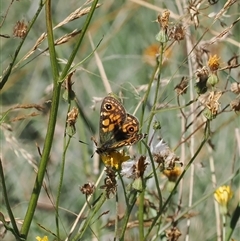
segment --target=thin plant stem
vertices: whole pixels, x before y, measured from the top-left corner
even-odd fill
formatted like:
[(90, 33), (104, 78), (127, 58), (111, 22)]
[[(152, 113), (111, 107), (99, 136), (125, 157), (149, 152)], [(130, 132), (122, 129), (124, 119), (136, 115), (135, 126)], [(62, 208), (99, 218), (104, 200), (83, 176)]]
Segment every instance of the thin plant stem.
[[(59, 220), (59, 203), (60, 197), (63, 181), (63, 179), (65, 167), (66, 156), (67, 150), (69, 146), (71, 140), (71, 136), (70, 138), (69, 136), (66, 142), (66, 136), (65, 134), (64, 141), (64, 150), (62, 158), (62, 164), (61, 168), (60, 177), (58, 188), (57, 196), (56, 201), (56, 211), (55, 215), (56, 227), (56, 234), (59, 240), (60, 240)], [(65, 130), (66, 132), (66, 127)]]
[(150, 115), (147, 128), (147, 133), (151, 132), (150, 131), (151, 124), (154, 116), (155, 115), (156, 105), (158, 100), (158, 96), (160, 84), (161, 75), (162, 71), (162, 64), (163, 58), (164, 44), (162, 43), (160, 43), (160, 50), (158, 62), (158, 64), (159, 62), (158, 67), (157, 84), (156, 85), (154, 99), (152, 107), (150, 114)]
[(31, 197), (27, 211), (21, 230), (21, 234), (26, 240), (33, 217), (36, 208), (37, 202), (40, 192), (49, 156), (53, 140), (53, 138), (56, 122), (59, 103), (60, 94), (61, 86), (61, 82), (64, 80), (67, 73), (70, 68), (74, 58), (76, 55), (88, 27), (97, 3), (99, 1), (95, 0), (93, 3), (90, 11), (85, 22), (83, 29), (79, 37), (79, 40), (74, 49), (64, 69), (60, 78), (59, 77), (58, 68), (56, 60), (56, 56), (53, 36), (53, 32), (51, 16), (51, 0), (46, 0), (46, 16), (47, 32), (49, 48), (50, 58), (53, 75), (54, 85), (53, 90), (52, 109), (51, 107), (49, 122), (45, 141), (41, 160), (38, 173), (36, 179)]
[(59, 103), (61, 85), (58, 82), (58, 75), (56, 59), (53, 36), (52, 28), (51, 11), (51, 0), (47, 0), (45, 5), (46, 9), (46, 17), (48, 37), (49, 48), (50, 58), (52, 66), (53, 77), (54, 85), (53, 89), (52, 108), (51, 106), (49, 121), (47, 129), (46, 137), (43, 149), (42, 157), (40, 163), (34, 186), (25, 217), (23, 223), (21, 230), (21, 234), (26, 240), (37, 204), (38, 199), (41, 189), (47, 165), (49, 158), (50, 152), (52, 145), (55, 128)]
[[(142, 191), (139, 196), (139, 207), (138, 212), (139, 228), (139, 240), (142, 241), (143, 241), (144, 237), (144, 205), (145, 189), (145, 185), (143, 185), (143, 187)], [(142, 184), (144, 182), (143, 178), (141, 177)]]
[[(215, 173), (215, 168), (213, 156), (212, 152), (213, 152), (211, 147), (208, 144), (207, 146), (209, 154), (209, 163), (211, 174), (212, 185), (215, 190), (217, 186), (216, 174)], [(222, 238), (221, 233), (221, 225), (220, 214), (219, 207), (218, 203), (214, 200), (214, 205), (216, 221), (217, 240), (217, 241), (221, 241)]]
[(124, 195), (126, 204), (127, 204), (127, 194), (124, 182), (122, 177), (119, 171), (118, 174), (118, 175), (122, 185)]
[(238, 202), (238, 203), (232, 215), (232, 216), (229, 227), (226, 233), (226, 241), (230, 241), (232, 234), (234, 230), (235, 229), (240, 217), (240, 202)]
[(160, 189), (157, 175), (154, 163), (151, 151), (148, 145), (143, 141), (142, 141), (146, 148), (148, 152), (148, 154), (150, 158), (152, 168), (155, 181), (158, 195), (159, 201), (159, 210), (162, 210), (162, 196), (161, 191)]
[(150, 93), (151, 88), (157, 72), (158, 70), (158, 66), (157, 64), (154, 70), (150, 80), (148, 86), (147, 90), (144, 96), (144, 98), (142, 104), (142, 110), (140, 120), (140, 126), (143, 126), (144, 116), (147, 104), (147, 103)]
[[(159, 63), (150, 82), (148, 86), (148, 90), (144, 98), (142, 109), (141, 123), (143, 123), (144, 112), (145, 110), (147, 100), (150, 93), (150, 89), (152, 86), (153, 81), (155, 77), (156, 72), (158, 71), (157, 83), (156, 88), (154, 100), (148, 123), (147, 129), (147, 133), (150, 133), (150, 128), (152, 121), (153, 118), (155, 114), (154, 112), (156, 108), (156, 104), (158, 99), (158, 94), (159, 90), (161, 73), (162, 69), (163, 45), (164, 47), (163, 43), (160, 43), (161, 52), (159, 56), (158, 63)], [(144, 240), (144, 215), (143, 210), (144, 202), (145, 186), (144, 184), (144, 188), (140, 196), (139, 211), (138, 215), (139, 225), (139, 237), (141, 241)], [(159, 188), (158, 181), (154, 164), (151, 154), (150, 148), (147, 146), (145, 142), (143, 142), (148, 151), (151, 160), (152, 166), (158, 192), (160, 203), (159, 202), (159, 207), (161, 210), (162, 202), (161, 192)]]
[(118, 220), (119, 206), (119, 200), (118, 193), (116, 193), (116, 207), (115, 222), (115, 228), (114, 233), (115, 231), (114, 240), (118, 240)]
[[(193, 51), (193, 45), (191, 41), (190, 36), (187, 36), (186, 39), (187, 40), (186, 43), (187, 52), (189, 53), (187, 56), (188, 65), (189, 73), (189, 78), (192, 79), (193, 75), (193, 69), (192, 56), (191, 52)], [(190, 176), (190, 180), (188, 180), (189, 184), (189, 188), (188, 205), (190, 207), (192, 206), (192, 202), (194, 185), (194, 177), (195, 169), (194, 165), (191, 165)], [(190, 133), (193, 133), (195, 128), (195, 121), (194, 123), (195, 118), (194, 111), (195, 107), (194, 102), (191, 106), (190, 104), (190, 109), (191, 113), (194, 113), (191, 116), (190, 122), (192, 122), (193, 123), (190, 128)], [(190, 152), (191, 156), (194, 156), (195, 144), (195, 140), (193, 134), (190, 139)], [(187, 235), (186, 233), (185, 241), (188, 241), (189, 239), (189, 231), (191, 223), (191, 219), (189, 217), (187, 220)], [(190, 99), (193, 99), (194, 97), (194, 88), (193, 83), (194, 82), (190, 81), (190, 87), (189, 85), (190, 93)]]
[[(157, 72), (158, 70), (158, 66), (156, 63), (156, 66), (154, 70), (148, 85), (148, 87), (143, 99), (142, 104), (142, 109), (140, 119), (140, 127), (144, 126), (143, 125), (144, 119), (144, 115), (146, 110), (147, 102), (149, 98), (151, 88)], [(139, 152), (142, 153), (142, 146), (140, 142), (139, 148)]]
[(4, 200), (5, 202), (6, 208), (8, 212), (9, 217), (11, 221), (12, 227), (13, 227), (12, 232), (14, 235), (17, 241), (21, 240), (20, 237), (19, 231), (13, 214), (11, 208), (8, 198), (7, 191), (5, 183), (4, 175), (3, 170), (2, 161), (0, 157), (0, 172), (1, 186), (3, 193)]
[[(181, 121), (181, 131), (183, 134), (181, 138), (181, 140), (183, 143), (181, 146), (181, 156), (180, 160), (184, 167), (185, 164), (186, 154), (186, 142), (184, 142), (185, 138), (185, 131), (186, 121), (184, 117), (184, 112), (183, 114), (180, 110), (182, 116)], [(178, 213), (181, 208), (183, 193), (183, 188), (184, 180), (182, 177), (182, 181), (181, 179), (179, 186), (178, 198), (177, 213)], [(184, 102), (185, 104), (185, 101)]]
[(226, 216), (224, 213), (222, 216), (222, 233), (223, 241), (226, 241)]
[(119, 239), (119, 241), (124, 241), (124, 236), (126, 231), (127, 225), (132, 209), (136, 202), (137, 194), (138, 194), (137, 190), (132, 190), (129, 194), (128, 196), (127, 209), (126, 209), (123, 221), (123, 223), (120, 236)]

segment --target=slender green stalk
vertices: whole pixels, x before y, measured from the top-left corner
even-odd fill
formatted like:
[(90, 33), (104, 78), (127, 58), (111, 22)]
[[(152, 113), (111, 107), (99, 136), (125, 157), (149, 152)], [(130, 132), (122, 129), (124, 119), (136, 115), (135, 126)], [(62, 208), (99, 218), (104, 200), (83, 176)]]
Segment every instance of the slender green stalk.
[(159, 210), (163, 209), (162, 208), (162, 196), (161, 191), (159, 185), (158, 179), (155, 167), (154, 162), (153, 160), (151, 151), (148, 145), (143, 141), (144, 144), (148, 152), (149, 157), (150, 157), (152, 168), (155, 181), (158, 195), (159, 199)]
[(124, 241), (124, 236), (126, 231), (127, 225), (132, 209), (136, 202), (138, 192), (136, 190), (132, 190), (129, 194), (128, 198), (127, 207), (126, 211), (124, 216), (123, 223), (120, 236), (119, 239), (119, 241)]
[(230, 241), (232, 234), (234, 230), (235, 229), (240, 217), (240, 202), (239, 202), (232, 216), (229, 227), (226, 233), (226, 241)]
[(160, 84), (160, 80), (162, 71), (162, 62), (163, 58), (164, 44), (162, 43), (160, 43), (160, 48), (161, 50), (159, 55), (159, 59), (158, 62), (159, 60), (158, 71), (157, 82), (155, 90), (154, 100), (150, 114), (150, 115), (147, 128), (147, 133), (151, 132), (150, 131), (151, 124), (154, 116), (155, 115), (154, 111), (156, 110), (156, 105), (158, 100), (158, 96)]
[(118, 172), (118, 176), (121, 182), (122, 186), (125, 199), (126, 204), (127, 206), (127, 202), (128, 198), (127, 200), (127, 194), (124, 182), (122, 177), (120, 173), (121, 172)]
[[(143, 189), (139, 196), (139, 207), (138, 212), (139, 228), (139, 239), (140, 241), (144, 240), (144, 205), (145, 189), (145, 185), (143, 185)], [(142, 182), (144, 182), (143, 178), (142, 177)]]
[(224, 213), (222, 216), (222, 233), (223, 241), (226, 241), (226, 216)]
[[(151, 111), (147, 129), (147, 133), (149, 133), (151, 124), (153, 117), (155, 114), (154, 112), (156, 104), (158, 98), (158, 94), (160, 82), (161, 64), (162, 62), (163, 46), (161, 43), (161, 52), (160, 56), (159, 65), (157, 65), (153, 75), (148, 86), (148, 88), (144, 97), (142, 108), (142, 112), (140, 122), (142, 127), (143, 123), (144, 115), (147, 101), (149, 96), (152, 85), (153, 82), (157, 71), (158, 71), (157, 86), (156, 88), (154, 101), (153, 106)], [(144, 202), (145, 188), (143, 188), (139, 198), (140, 198), (138, 215), (139, 225), (139, 236), (140, 240), (143, 240), (144, 238), (144, 214), (143, 210)], [(142, 153), (141, 144), (140, 146), (140, 153)], [(161, 194), (159, 190), (158, 190), (160, 194), (159, 194), (161, 197)], [(145, 142), (145, 146), (147, 146)]]
[[(146, 105), (155, 76), (157, 71), (158, 71), (157, 83), (156, 88), (153, 105), (151, 110), (147, 128), (147, 133), (149, 133), (152, 120), (155, 114), (154, 112), (156, 108), (156, 104), (158, 99), (158, 94), (159, 90), (161, 73), (162, 69), (162, 65), (163, 47), (164, 47), (163, 43), (160, 43), (160, 46), (161, 52), (159, 56), (158, 65), (157, 65), (148, 87), (148, 89), (144, 97), (144, 99), (142, 107), (142, 113), (140, 122), (142, 127), (143, 122)], [(139, 236), (140, 240), (144, 240), (144, 215), (143, 210), (145, 189), (144, 188), (140, 195), (139, 210), (138, 214), (139, 226)], [(158, 191), (160, 199), (160, 206), (162, 205), (161, 194), (158, 184)], [(142, 152), (141, 145), (140, 146), (140, 153)], [(155, 176), (155, 180), (158, 182), (156, 175)], [(154, 171), (156, 170), (153, 167)], [(145, 142), (145, 146), (147, 146)], [(150, 152), (149, 155), (151, 156)]]
[[(143, 208), (144, 202), (145, 186), (147, 185), (143, 185), (144, 187), (143, 191), (140, 195), (139, 212), (139, 217), (138, 215), (139, 223), (139, 236), (140, 240), (144, 240), (144, 217)], [(151, 151), (148, 145), (143, 140), (143, 143), (145, 146), (148, 152), (149, 157), (150, 157), (153, 173), (155, 181), (158, 194), (159, 200), (159, 210), (163, 209), (162, 208), (162, 196), (161, 191), (159, 185), (158, 179), (155, 167), (151, 152)], [(144, 183), (144, 180), (143, 181)]]
[(37, 204), (38, 199), (41, 189), (46, 169), (49, 158), (51, 147), (52, 145), (54, 132), (57, 118), (57, 114), (59, 103), (61, 85), (58, 82), (58, 75), (56, 59), (53, 36), (52, 28), (51, 11), (51, 0), (46, 0), (46, 19), (47, 25), (48, 41), (49, 47), (50, 57), (52, 68), (54, 82), (53, 95), (52, 104), (47, 131), (46, 137), (43, 149), (42, 157), (40, 163), (34, 186), (32, 193), (27, 211), (25, 216), (21, 230), (21, 234), (24, 239), (27, 239), (27, 237), (30, 227), (34, 214)]
[(50, 58), (52, 68), (54, 83), (53, 93), (52, 108), (51, 107), (49, 122), (45, 141), (41, 160), (38, 173), (36, 179), (26, 215), (24, 219), (23, 225), (21, 230), (21, 234), (26, 240), (33, 217), (36, 207), (43, 180), (52, 144), (55, 127), (56, 122), (59, 103), (61, 84), (69, 69), (73, 61), (73, 60), (77, 53), (84, 36), (88, 27), (97, 3), (99, 1), (95, 0), (93, 3), (89, 14), (86, 20), (82, 31), (80, 35), (79, 40), (72, 53), (70, 57), (68, 62), (65, 67), (60, 78), (59, 77), (58, 68), (56, 60), (56, 56), (53, 35), (51, 15), (51, 0), (47, 0), (46, 5), (46, 19), (48, 39)]
[[(122, 177), (120, 173), (121, 172), (118, 172), (118, 176), (121, 182), (123, 190), (125, 201), (127, 208), (129, 204), (128, 203), (128, 198), (126, 188)], [(122, 231), (120, 236), (124, 235), (124, 234)], [(126, 212), (127, 215), (130, 215), (130, 213)], [(126, 216), (125, 217), (126, 219)]]
[(51, 0), (46, 0), (46, 21), (47, 31), (47, 35), (49, 50), (51, 66), (53, 76), (54, 86), (55, 88), (60, 86), (57, 81), (58, 81), (59, 75), (57, 59), (55, 48), (53, 32), (52, 20), (51, 5)]
[[(149, 97), (151, 88), (154, 80), (155, 78), (155, 76), (158, 70), (158, 65), (156, 65), (156, 67), (153, 73), (149, 83), (148, 86), (148, 88), (144, 96), (143, 102), (142, 105), (142, 110), (140, 120), (140, 124), (141, 128), (143, 126), (144, 116), (147, 104), (147, 101)], [(139, 146), (140, 152), (141, 154), (142, 152), (142, 147), (141, 142)]]
[(13, 227), (12, 232), (14, 235), (16, 239), (16, 240), (20, 240), (20, 236), (18, 228), (16, 224), (14, 216), (12, 212), (11, 207), (9, 203), (7, 192), (7, 190), (6, 188), (4, 176), (2, 162), (0, 157), (0, 175), (2, 187), (3, 195), (5, 203), (8, 213), (9, 216), (11, 221), (12, 227)]
[[(59, 203), (60, 197), (63, 181), (65, 167), (65, 163), (67, 150), (69, 146), (71, 139), (71, 137), (68, 137), (67, 142), (66, 139), (67, 136), (65, 134), (64, 141), (64, 150), (62, 158), (62, 163), (60, 177), (58, 188), (56, 203), (56, 211), (55, 215), (56, 227), (56, 234), (58, 238), (59, 241), (60, 239), (59, 221)], [(65, 130), (66, 132), (66, 127)]]
[(119, 224), (118, 220), (119, 206), (119, 200), (118, 193), (116, 193), (116, 203), (115, 201), (116, 206), (115, 211), (116, 209), (115, 218), (115, 223), (114, 236), (114, 240), (117, 240), (118, 238), (118, 227), (119, 229), (118, 224)]

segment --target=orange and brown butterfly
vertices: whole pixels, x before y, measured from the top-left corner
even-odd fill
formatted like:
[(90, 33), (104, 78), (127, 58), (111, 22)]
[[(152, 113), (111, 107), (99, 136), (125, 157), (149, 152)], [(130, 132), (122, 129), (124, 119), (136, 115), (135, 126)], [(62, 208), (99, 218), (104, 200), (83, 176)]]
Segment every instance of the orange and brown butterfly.
[(125, 146), (129, 146), (135, 144), (146, 136), (145, 134), (139, 133), (139, 122), (137, 118), (131, 114), (127, 113), (121, 102), (111, 95), (109, 95), (103, 99), (101, 106), (100, 112), (99, 133), (99, 143), (96, 152), (101, 155), (102, 154), (107, 154), (113, 152), (117, 149)]

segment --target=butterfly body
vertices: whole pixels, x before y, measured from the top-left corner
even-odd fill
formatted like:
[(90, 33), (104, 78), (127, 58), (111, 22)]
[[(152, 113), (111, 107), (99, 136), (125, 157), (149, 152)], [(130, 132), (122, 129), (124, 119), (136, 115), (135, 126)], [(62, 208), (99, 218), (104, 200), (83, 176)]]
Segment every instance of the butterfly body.
[(138, 133), (139, 129), (139, 123), (137, 118), (130, 114), (126, 112), (126, 111), (122, 104), (115, 98), (111, 96), (108, 96), (103, 99), (100, 112), (99, 135), (99, 144), (96, 151), (99, 154), (108, 153), (114, 151), (119, 148), (126, 146), (132, 145), (142, 139), (146, 135)]

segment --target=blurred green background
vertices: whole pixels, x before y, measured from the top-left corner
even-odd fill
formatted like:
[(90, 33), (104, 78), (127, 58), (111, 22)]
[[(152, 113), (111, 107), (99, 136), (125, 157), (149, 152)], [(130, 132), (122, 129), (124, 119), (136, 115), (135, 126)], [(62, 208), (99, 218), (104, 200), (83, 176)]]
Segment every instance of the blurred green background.
[[(156, 65), (154, 51), (159, 48), (155, 38), (160, 26), (156, 23), (157, 15), (165, 9), (172, 11), (175, 15), (170, 15), (170, 22), (174, 24), (181, 23), (187, 27), (186, 36), (194, 46), (203, 35), (202, 40), (207, 42), (232, 24), (239, 16), (240, 9), (239, 2), (232, 6), (221, 19), (212, 25), (213, 19), (210, 14), (219, 12), (226, 1), (221, 1), (209, 6), (208, 1), (201, 1), (198, 18), (200, 19), (199, 27), (195, 29), (188, 12), (189, 1), (118, 1), (110, 0), (101, 2), (101, 6), (96, 10), (87, 33), (74, 62), (76, 65), (88, 56), (102, 39), (100, 46), (95, 50), (101, 60), (98, 61), (94, 54), (78, 67), (72, 78), (74, 91), (82, 109), (76, 125), (76, 133), (71, 142), (67, 155), (63, 187), (60, 200), (60, 216), (63, 238), (67, 234), (75, 217), (85, 202), (85, 198), (78, 189), (85, 183), (96, 181), (103, 166), (98, 163), (98, 156), (90, 157), (95, 148), (91, 139), (92, 135), (98, 139), (99, 111), (101, 99), (110, 92), (104, 85), (102, 76), (99, 69), (99, 63), (101, 63), (111, 87), (111, 91), (123, 97), (124, 106), (129, 113), (136, 111), (136, 116), (140, 118), (142, 108), (136, 109), (143, 97)], [(42, 150), (48, 121), (49, 106), (46, 102), (51, 99), (52, 75), (48, 52), (41, 53), (48, 47), (46, 38), (33, 54), (26, 61), (21, 61), (18, 67), (14, 69), (0, 93), (1, 114), (18, 104), (37, 104), (45, 107), (44, 112), (33, 108), (27, 109), (20, 108), (11, 110), (1, 127), (1, 155), (10, 202), (15, 216), (20, 220), (24, 217), (35, 179), (34, 165), (38, 165), (40, 158), (36, 145)], [(209, 159), (214, 158), (217, 186), (228, 181), (235, 193), (228, 212), (232, 213), (239, 200), (239, 175), (229, 182), (228, 177), (239, 168), (239, 127), (240, 119), (239, 114), (228, 110), (211, 122), (212, 137), (211, 141), (214, 146), (212, 154), (206, 145), (195, 160), (193, 204), (204, 195), (213, 191)], [(163, 138), (172, 149), (181, 141), (181, 122), (179, 108), (171, 108), (177, 106), (177, 96), (174, 89), (184, 75), (195, 85), (195, 66), (189, 66), (187, 59), (188, 54), (186, 38), (170, 46), (164, 58), (159, 95), (159, 110), (154, 117), (161, 122), (162, 129), (157, 134)], [(39, 2), (22, 0), (13, 2), (5, 1), (1, 2), (1, 14), (2, 18), (1, 33), (10, 37), (8, 38), (1, 37), (1, 76), (11, 61), (21, 39), (13, 35), (14, 26), (19, 20), (29, 24), (37, 10)], [(56, 128), (46, 179), (48, 190), (54, 201), (58, 189), (60, 167), (63, 151), (63, 140), (67, 109), (67, 102), (62, 98), (60, 103)], [(213, 196), (211, 196), (191, 211), (195, 215), (191, 219), (190, 240), (216, 240), (216, 233)], [(35, 240), (36, 236), (49, 235), (39, 224), (55, 233), (55, 212), (45, 191), (42, 190), (34, 220), (31, 226), (28, 240)], [(212, 45), (205, 45), (211, 55), (217, 54), (220, 58), (221, 67), (226, 66), (229, 59), (235, 54), (239, 55), (239, 23), (237, 23), (226, 37)], [(46, 31), (44, 8), (28, 35), (18, 55), (17, 62), (33, 47), (39, 37)], [(53, 26), (58, 24), (77, 8), (83, 7), (84, 1), (53, 1)], [(75, 44), (74, 38), (56, 48), (60, 68), (63, 68)], [(81, 29), (86, 15), (56, 29), (54, 33), (56, 39), (76, 29)], [(102, 210), (110, 210), (109, 214), (105, 216), (96, 224), (98, 229), (115, 217), (114, 200), (108, 200)], [(190, 172), (187, 172), (183, 180), (182, 209), (188, 206), (188, 197)], [(218, 74), (220, 81), (216, 89), (221, 90), (225, 89), (228, 71), (223, 71)], [(177, 227), (183, 232), (179, 240), (185, 240), (187, 218), (183, 218)], [(235, 97), (232, 93), (228, 93), (220, 100), (222, 109)], [(103, 227), (99, 240), (111, 240), (111, 230)], [(130, 229), (125, 240), (138, 240), (138, 229)], [(203, 130), (193, 133), (196, 149), (203, 138)], [(230, 81), (239, 81), (239, 68), (231, 70)], [(190, 148), (187, 140), (184, 158), (185, 164), (191, 159)], [(147, 105), (147, 114), (151, 109), (155, 88), (155, 82)], [(190, 91), (180, 99), (182, 106), (191, 100)], [(6, 217), (7, 215), (3, 200), (0, 210)], [(142, 126), (142, 132), (146, 131), (147, 115)], [(4, 240), (14, 240), (11, 234), (7, 233)], [(84, 240), (92, 240), (90, 229)], [(154, 191), (154, 183), (149, 181), (149, 190)], [(234, 235), (236, 241), (239, 231), (239, 224)], [(196, 121), (196, 126), (202, 122), (202, 115)], [(182, 157), (180, 146), (175, 153)], [(177, 194), (173, 199), (173, 206), (177, 204)], [(189, 114), (190, 109), (184, 108), (184, 113)], [(160, 183), (166, 181), (160, 175)], [(195, 99), (198, 95), (191, 90)], [(169, 195), (165, 190), (164, 199)], [(34, 112), (39, 115), (29, 117)], [(121, 211), (125, 207), (120, 203)], [(87, 145), (78, 142), (83, 140)], [(87, 121), (83, 121), (83, 115)], [(198, 108), (195, 113), (199, 113)]]

